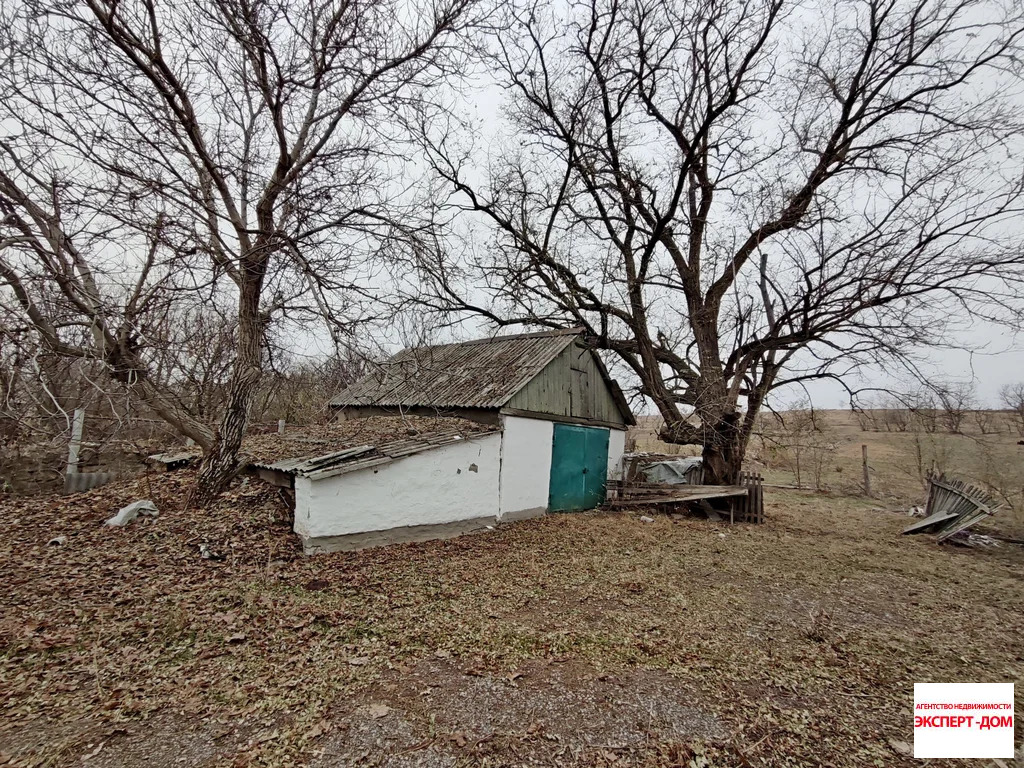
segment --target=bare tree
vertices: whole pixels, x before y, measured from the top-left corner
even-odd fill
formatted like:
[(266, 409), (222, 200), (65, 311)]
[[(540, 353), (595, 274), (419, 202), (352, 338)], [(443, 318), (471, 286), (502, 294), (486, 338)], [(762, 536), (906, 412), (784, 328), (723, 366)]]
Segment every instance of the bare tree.
[(420, 266), (433, 288), (427, 303), (439, 311), (471, 311), (499, 325), (582, 326), (592, 344), (617, 355), (664, 419), (663, 440), (702, 445), (709, 482), (730, 481), (738, 471), (757, 415), (774, 389), (815, 379), (842, 377), (860, 365), (901, 360), (913, 348), (946, 340), (958, 317), (1014, 321), (1024, 260), (1012, 223), (1022, 208), (1019, 60), (1024, 21), (1018, 4), (888, 0), (786, 6), (779, 0), (705, 1), (680, 5), (669, 0), (577, 0), (564, 7), (538, 2), (514, 11), (513, 33), (496, 40), (494, 60), (511, 95), (508, 109), (518, 139), (484, 170), (472, 163), (482, 154), (463, 140), (458, 126), (423, 126), (435, 171), (452, 192), (451, 207), (473, 211), (493, 228), (493, 246), (459, 260), (444, 249), (425, 247)]
[[(401, 136), (407, 110), (429, 108), (428, 93), (463, 69), (464, 38), (479, 17), (476, 0), (437, 0), (425, 6), (398, 0), (356, 4), (342, 0), (205, 0), (171, 4), (155, 0), (20, 0), (0, 10), (0, 120), (14, 129), (0, 143), (0, 300), (17, 311), (54, 353), (100, 360), (110, 374), (203, 448), (198, 501), (223, 488), (236, 470), (239, 448), (262, 373), (268, 329), (282, 316), (298, 326), (323, 317), (337, 336), (368, 316), (373, 258), (391, 246), (405, 206), (413, 204), (401, 174), (408, 148)], [(154, 381), (148, 336), (166, 322), (183, 296), (193, 305), (233, 306), (231, 370), (215, 429), (204, 420), (209, 415), (171, 396)]]
[(1014, 426), (1017, 430), (1020, 436), (1024, 437), (1024, 382), (1018, 382), (1018, 383), (1005, 385), (1000, 391), (1000, 400), (1002, 404), (1010, 413), (1011, 420)]
[(997, 413), (984, 408), (977, 408), (971, 412), (972, 418), (979, 431), (982, 435), (996, 434), (1000, 431), (1000, 427)]
[(958, 434), (962, 432), (964, 421), (968, 414), (976, 406), (976, 390), (974, 384), (970, 382), (951, 382), (933, 386), (940, 408), (940, 418), (947, 432)]

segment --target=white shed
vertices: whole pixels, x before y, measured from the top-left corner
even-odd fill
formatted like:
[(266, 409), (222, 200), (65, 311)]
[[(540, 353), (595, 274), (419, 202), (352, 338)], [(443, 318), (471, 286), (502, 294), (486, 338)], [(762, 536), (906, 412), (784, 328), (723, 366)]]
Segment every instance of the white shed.
[(627, 426), (634, 423), (625, 399), (596, 354), (585, 346), (577, 330), (499, 337), (463, 343), (404, 350), (330, 401), (339, 422), (321, 430), (318, 455), (307, 450), (300, 459), (261, 460), (254, 465), (267, 480), (294, 488), (295, 528), (308, 552), (331, 551), (395, 542), (445, 537), (507, 521), (597, 506), (604, 501), (607, 479), (619, 476)]

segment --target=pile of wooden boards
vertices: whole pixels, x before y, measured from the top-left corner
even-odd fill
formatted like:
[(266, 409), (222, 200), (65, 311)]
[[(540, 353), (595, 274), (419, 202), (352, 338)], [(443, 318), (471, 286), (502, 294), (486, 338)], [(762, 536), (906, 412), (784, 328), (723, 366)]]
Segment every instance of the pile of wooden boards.
[(928, 475), (929, 494), (925, 510), (925, 518), (904, 529), (903, 534), (936, 533), (938, 542), (943, 542), (995, 513), (1001, 507), (984, 490), (960, 480), (947, 478), (944, 473)]
[(738, 485), (712, 485), (696, 483), (653, 483), (644, 481), (640, 463), (652, 460), (650, 455), (628, 457), (624, 462), (624, 481), (609, 483), (609, 499), (606, 505), (613, 508), (638, 507), (661, 505), (681, 506), (694, 502), (710, 509), (707, 505), (708, 499), (730, 499), (729, 513), (730, 522), (738, 521), (758, 523), (763, 522), (763, 478), (758, 474), (741, 472)]
[(619, 493), (608, 502), (608, 506), (617, 507), (638, 506), (669, 503), (678, 503), (716, 498), (722, 498), (747, 495), (748, 489), (744, 486), (692, 485), (680, 484), (676, 485), (641, 483), (630, 485), (624, 485), (614, 489)]

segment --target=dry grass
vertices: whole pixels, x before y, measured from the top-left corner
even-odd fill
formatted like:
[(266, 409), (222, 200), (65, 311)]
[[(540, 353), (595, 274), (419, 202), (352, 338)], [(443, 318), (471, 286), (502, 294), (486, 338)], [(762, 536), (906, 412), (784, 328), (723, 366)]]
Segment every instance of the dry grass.
[[(927, 537), (900, 537), (905, 517), (872, 509), (874, 502), (779, 491), (768, 494), (768, 524), (736, 527), (659, 516), (649, 525), (623, 513), (556, 515), (461, 539), (309, 558), (299, 556), (271, 490), (255, 482), (237, 488), (213, 510), (177, 509), (187, 474), (106, 487), (74, 498), (0, 504), (6, 578), (0, 634), (0, 694), (5, 702), (0, 749), (14, 765), (79, 765), (91, 753), (90, 765), (519, 765), (523, 764), (675, 766), (915, 765), (892, 745), (910, 741), (913, 681), (1019, 681), (1024, 667), (1024, 549), (1008, 546), (982, 551), (938, 547)], [(113, 531), (99, 525), (118, 504), (151, 495), (162, 509), (160, 518)], [(202, 560), (197, 551), (204, 540), (224, 561)], [(69, 536), (63, 548), (45, 544), (57, 533)]]
[[(880, 505), (893, 508), (923, 503), (925, 496), (925, 474), (933, 468), (983, 486), (1005, 506), (991, 525), (1006, 535), (1024, 538), (1024, 446), (1018, 445), (1020, 435), (1005, 428), (997, 434), (980, 434), (973, 419), (965, 420), (964, 434), (909, 432), (883, 432), (863, 431), (851, 411), (830, 410), (816, 412), (823, 432), (815, 438), (821, 446), (822, 488), (842, 494), (857, 495), (863, 494), (862, 445), (867, 444), (873, 496)], [(796, 482), (794, 443), (815, 443), (806, 435), (796, 436), (767, 423), (762, 437), (754, 436), (749, 453), (751, 463), (764, 471), (768, 482), (790, 485)], [(699, 450), (691, 446), (672, 446), (657, 440), (658, 419), (646, 418), (633, 432), (638, 450), (699, 456)], [(816, 457), (813, 448), (803, 452), (802, 482), (804, 486), (813, 487), (812, 465)]]

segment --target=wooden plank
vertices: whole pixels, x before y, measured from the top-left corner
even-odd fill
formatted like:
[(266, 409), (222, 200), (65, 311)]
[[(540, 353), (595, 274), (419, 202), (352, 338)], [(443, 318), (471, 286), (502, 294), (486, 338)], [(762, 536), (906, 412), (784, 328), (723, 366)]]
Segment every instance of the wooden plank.
[(926, 504), (926, 519), (909, 527), (903, 533), (914, 533), (929, 529), (938, 531), (938, 541), (941, 542), (958, 532), (995, 513), (1001, 507), (985, 491), (972, 484), (956, 478), (947, 478), (944, 473), (930, 472), (927, 477), (929, 484), (929, 495)]
[(80, 450), (82, 444), (85, 414), (85, 409), (78, 408), (74, 410), (72, 422), (71, 437), (69, 443), (68, 456), (65, 475), (69, 475), (77, 473), (78, 469)]
[(902, 534), (908, 534), (924, 532), (932, 528), (945, 523), (958, 517), (956, 513), (940, 511), (921, 520), (917, 521), (903, 530)]
[(988, 509), (994, 505), (998, 510), (998, 505), (994, 504), (988, 494), (981, 490), (973, 486), (967, 487), (960, 481), (949, 482), (949, 481), (933, 479), (929, 481), (934, 485), (947, 490), (952, 491), (955, 495), (968, 498), (972, 501), (979, 507), (983, 507)]
[(763, 477), (759, 474), (755, 475), (754, 498), (753, 506), (754, 510), (754, 522), (761, 525), (764, 521), (764, 508), (763, 485)]
[(682, 493), (672, 493), (659, 496), (629, 496), (611, 501), (610, 506), (634, 506), (646, 504), (677, 503), (693, 501), (704, 499), (746, 496), (748, 492), (747, 488), (736, 486), (702, 486), (704, 490)]

